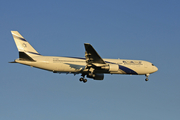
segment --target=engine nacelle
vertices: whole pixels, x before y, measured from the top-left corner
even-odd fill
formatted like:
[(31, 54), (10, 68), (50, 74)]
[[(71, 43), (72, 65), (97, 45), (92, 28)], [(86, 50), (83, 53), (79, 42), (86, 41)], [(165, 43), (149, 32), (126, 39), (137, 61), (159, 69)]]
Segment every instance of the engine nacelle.
[(119, 69), (119, 65), (115, 64), (109, 64), (109, 71), (118, 71)]
[(119, 70), (119, 65), (115, 64), (109, 64), (108, 66), (100, 67), (103, 69), (111, 71), (109, 72), (114, 72)]
[(89, 78), (93, 78), (95, 80), (103, 80), (104, 78), (104, 74), (92, 74), (91, 73), (87, 74), (88, 79)]

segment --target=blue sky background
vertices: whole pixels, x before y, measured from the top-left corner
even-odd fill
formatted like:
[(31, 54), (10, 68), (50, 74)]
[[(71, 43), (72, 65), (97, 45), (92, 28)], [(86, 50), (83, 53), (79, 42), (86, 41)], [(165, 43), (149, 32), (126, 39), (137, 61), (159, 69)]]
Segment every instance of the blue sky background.
[[(0, 86), (0, 120), (92, 120), (149, 120), (180, 120), (180, 82), (179, 78), (180, 58), (180, 11), (180, 0), (90, 0), (68, 0), (64, 1), (58, 0), (33, 0), (29, 1), (21, 0), (1, 0), (0, 9), (0, 49), (1, 53)], [(144, 82), (145, 76), (115, 75), (105, 75), (104, 81), (96, 81), (89, 79), (86, 84), (79, 82), (80, 75), (55, 74), (50, 72), (18, 64), (13, 64), (7, 63), (18, 58), (18, 52), (11, 34), (10, 30), (16, 30), (20, 32), (39, 53), (43, 55), (84, 57), (84, 43), (91, 43), (101, 56), (104, 58), (137, 59), (150, 61), (158, 67), (159, 71), (151, 75), (148, 82)]]

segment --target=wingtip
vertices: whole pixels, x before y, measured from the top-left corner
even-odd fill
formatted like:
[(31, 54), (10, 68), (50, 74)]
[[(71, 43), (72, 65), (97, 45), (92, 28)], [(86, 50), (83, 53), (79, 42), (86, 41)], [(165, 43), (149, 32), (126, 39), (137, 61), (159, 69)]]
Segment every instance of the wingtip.
[(93, 46), (89, 43), (84, 43), (85, 46)]
[(83, 43), (85, 44), (89, 44), (90, 46), (90, 43)]

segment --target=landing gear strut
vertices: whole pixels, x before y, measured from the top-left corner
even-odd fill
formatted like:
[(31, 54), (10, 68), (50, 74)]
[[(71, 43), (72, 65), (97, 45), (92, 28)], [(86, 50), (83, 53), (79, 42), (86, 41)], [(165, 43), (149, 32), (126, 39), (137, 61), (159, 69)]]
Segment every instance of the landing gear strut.
[(83, 77), (78, 80), (81, 82), (83, 81), (85, 84), (87, 81), (87, 79), (84, 79), (85, 75), (84, 74), (80, 75)]
[(145, 81), (146, 81), (150, 80), (148, 78), (150, 74), (145, 74), (146, 78)]

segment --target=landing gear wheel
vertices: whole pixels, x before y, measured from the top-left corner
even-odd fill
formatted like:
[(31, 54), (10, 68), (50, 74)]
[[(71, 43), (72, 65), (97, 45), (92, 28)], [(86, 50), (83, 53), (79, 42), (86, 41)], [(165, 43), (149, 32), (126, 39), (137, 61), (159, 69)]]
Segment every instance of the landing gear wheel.
[(80, 82), (85, 80), (82, 78), (79, 79)]
[(87, 79), (84, 79), (83, 82), (86, 83), (87, 81)]
[(146, 78), (145, 81), (146, 81), (150, 80), (148, 78), (150, 74), (145, 74)]

